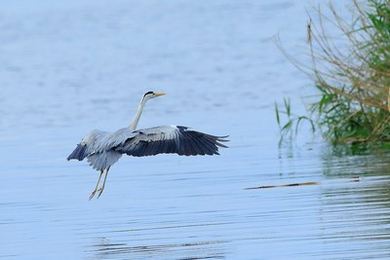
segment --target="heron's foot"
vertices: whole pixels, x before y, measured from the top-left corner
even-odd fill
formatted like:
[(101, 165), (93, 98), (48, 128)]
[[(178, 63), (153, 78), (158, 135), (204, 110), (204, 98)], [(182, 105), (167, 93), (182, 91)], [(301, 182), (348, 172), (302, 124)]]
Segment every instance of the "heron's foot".
[(95, 197), (97, 199), (100, 197), (103, 192), (104, 188), (103, 187), (99, 187), (101, 188), (96, 189), (90, 194), (89, 199), (90, 200)]
[(90, 201), (93, 197), (94, 198), (95, 195), (97, 191), (96, 189), (90, 194), (89, 199)]
[(98, 199), (100, 197), (104, 190), (104, 187), (102, 187), (98, 189), (97, 192), (97, 197), (96, 198)]

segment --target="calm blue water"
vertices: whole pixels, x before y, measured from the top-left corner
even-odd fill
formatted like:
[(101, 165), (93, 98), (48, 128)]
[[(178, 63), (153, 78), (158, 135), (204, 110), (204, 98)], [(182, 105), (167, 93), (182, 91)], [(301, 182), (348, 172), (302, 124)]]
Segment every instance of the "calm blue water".
[[(301, 144), (278, 149), (278, 131), (272, 105), (287, 95), (298, 101), (297, 112), (303, 111), (299, 103), (301, 96), (309, 95), (311, 82), (293, 68), (276, 47), (272, 37), (279, 33), (286, 49), (297, 56), (305, 39), (306, 7), (311, 4), (293, 0), (229, 1), (163, 1), (157, 0), (135, 1), (23, 1), (2, 1), (0, 12), (0, 151), (2, 166), (0, 178), (0, 258), (10, 259), (336, 259), (390, 258), (390, 179), (389, 174), (390, 156), (386, 154), (371, 154), (356, 156), (337, 156), (318, 138), (303, 137)], [(68, 162), (64, 159), (90, 129), (114, 130), (128, 125), (142, 94), (148, 90), (164, 90), (168, 95), (148, 102), (139, 127), (167, 124), (181, 124), (214, 134), (230, 134), (230, 148), (221, 151), (221, 156), (187, 158), (169, 155), (146, 158), (123, 158), (110, 171), (105, 192), (99, 200), (87, 201), (98, 175), (84, 163)], [(316, 181), (319, 185), (251, 190), (245, 188), (278, 184)]]

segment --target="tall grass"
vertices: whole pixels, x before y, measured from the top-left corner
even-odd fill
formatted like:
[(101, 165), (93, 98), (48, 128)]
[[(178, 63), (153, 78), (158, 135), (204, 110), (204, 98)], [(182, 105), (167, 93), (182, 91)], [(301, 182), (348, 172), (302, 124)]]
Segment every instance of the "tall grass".
[[(315, 85), (320, 94), (318, 100), (310, 106), (311, 117), (329, 141), (335, 144), (344, 143), (365, 143), (390, 142), (390, 5), (390, 1), (380, 0), (370, 0), (363, 2), (351, 0), (351, 20), (342, 17), (331, 3), (326, 10), (319, 8), (313, 13), (309, 14), (309, 22), (307, 26), (308, 40), (308, 46), (311, 64), (303, 65), (295, 60), (288, 56), (298, 68), (313, 77)], [(334, 38), (335, 33), (327, 31), (329, 25), (338, 30), (338, 37)], [(279, 126), (280, 124), (280, 115), (277, 115)]]

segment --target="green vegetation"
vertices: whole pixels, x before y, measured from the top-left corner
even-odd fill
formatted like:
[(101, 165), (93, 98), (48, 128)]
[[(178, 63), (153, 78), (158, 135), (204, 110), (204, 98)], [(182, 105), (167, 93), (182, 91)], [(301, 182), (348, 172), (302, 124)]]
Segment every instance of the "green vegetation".
[[(282, 124), (280, 110), (276, 104), (275, 110), (277, 121), (281, 129), (282, 138), (298, 127), (301, 120), (306, 119), (320, 129), (325, 137), (333, 144), (381, 143), (386, 144), (390, 143), (390, 5), (390, 0), (370, 0), (366, 2), (362, 1), (352, 0), (351, 18), (347, 19), (340, 16), (337, 10), (331, 5), (324, 11), (319, 8), (311, 16), (307, 27), (309, 52), (311, 64), (307, 66), (301, 64), (288, 56), (297, 67), (312, 77), (320, 94), (318, 100), (309, 106), (310, 117), (292, 117), (290, 103), (285, 100), (284, 105), (284, 112), (287, 117), (287, 123)], [(329, 32), (328, 27), (332, 27), (332, 33)], [(335, 36), (335, 27), (338, 32)]]
[(298, 134), (299, 127), (301, 123), (305, 121), (309, 122), (310, 125), (313, 132), (315, 132), (315, 125), (313, 121), (313, 120), (306, 116), (299, 116), (292, 113), (291, 108), (291, 104), (290, 100), (285, 98), (283, 101), (283, 106), (284, 108), (283, 113), (286, 116), (287, 120), (284, 124), (282, 124), (281, 119), (281, 113), (278, 104), (275, 103), (275, 111), (277, 123), (278, 123), (281, 134), (281, 139), (280, 137), (279, 145), (281, 145), (285, 138), (288, 137), (290, 141), (291, 140), (293, 139), (294, 135)]

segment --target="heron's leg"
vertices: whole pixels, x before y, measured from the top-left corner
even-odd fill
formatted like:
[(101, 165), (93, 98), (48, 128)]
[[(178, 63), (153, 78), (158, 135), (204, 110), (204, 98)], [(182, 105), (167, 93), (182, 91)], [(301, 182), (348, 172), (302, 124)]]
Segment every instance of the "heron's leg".
[(94, 197), (96, 192), (97, 192), (100, 181), (104, 171), (103, 170), (101, 171), (100, 172), (97, 183), (96, 184), (95, 188), (90, 195), (89, 200), (90, 200)]
[(105, 172), (103, 180), (103, 184), (102, 185), (98, 190), (97, 198), (99, 198), (101, 195), (105, 187), (105, 185), (109, 169), (110, 169), (110, 167), (106, 169)]

